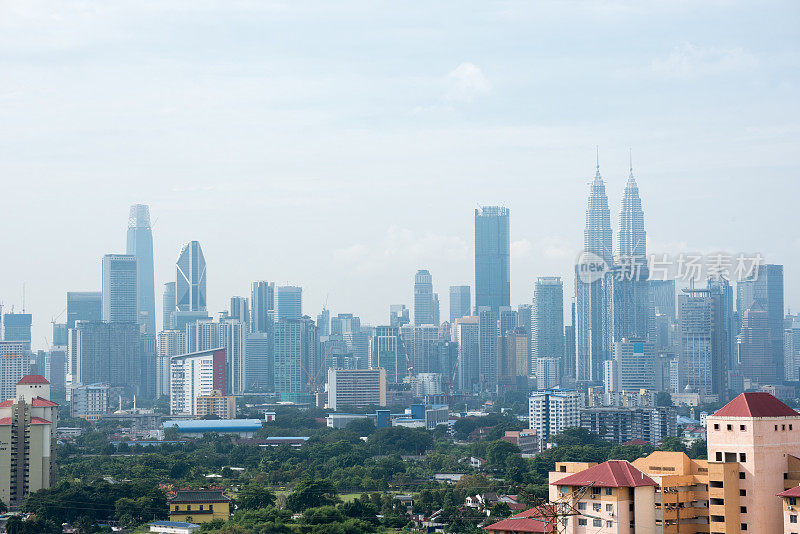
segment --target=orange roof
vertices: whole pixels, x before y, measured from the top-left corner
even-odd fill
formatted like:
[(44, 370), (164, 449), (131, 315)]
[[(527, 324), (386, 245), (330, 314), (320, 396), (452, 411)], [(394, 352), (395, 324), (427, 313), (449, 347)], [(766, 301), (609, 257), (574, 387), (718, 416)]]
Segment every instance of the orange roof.
[(39, 375), (26, 375), (21, 378), (17, 383), (17, 385), (24, 384), (50, 384), (43, 376)]
[(627, 487), (656, 486), (656, 482), (628, 462), (620, 460), (611, 460), (594, 466), (551, 483), (551, 485), (568, 486), (585, 486), (591, 484), (596, 487)]
[(800, 486), (797, 486), (790, 489), (777, 494), (777, 496), (786, 497), (796, 497), (794, 498), (800, 497)]
[(796, 416), (800, 415), (793, 409), (785, 404), (769, 393), (763, 392), (748, 392), (740, 394), (712, 415), (714, 416), (729, 417), (777, 417)]
[(13, 400), (11, 399), (7, 399), (7, 400), (0, 402), (0, 408), (8, 407), (12, 407), (13, 403)]
[(524, 533), (551, 533), (555, 532), (554, 525), (548, 524), (543, 510), (539, 507), (535, 507), (483, 528), (489, 531), (510, 531)]
[(33, 399), (31, 405), (34, 407), (56, 407), (60, 405), (55, 402), (37, 396), (37, 397)]
[(0, 426), (12, 425), (12, 420), (10, 417), (6, 417), (4, 418), (0, 418)]
[(52, 424), (52, 422), (38, 417), (32, 417), (31, 420), (31, 424)]

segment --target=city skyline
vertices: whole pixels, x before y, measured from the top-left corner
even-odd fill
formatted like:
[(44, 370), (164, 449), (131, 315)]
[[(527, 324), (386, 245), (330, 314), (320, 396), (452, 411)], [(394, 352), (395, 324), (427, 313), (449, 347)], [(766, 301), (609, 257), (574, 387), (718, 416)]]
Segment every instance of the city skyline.
[[(168, 270), (186, 241), (201, 242), (210, 268), (208, 309), (223, 310), (231, 295), (247, 295), (250, 281), (266, 279), (304, 287), (304, 310), (315, 316), (327, 299), (330, 310), (356, 313), (372, 325), (382, 322), (388, 303), (412, 303), (408, 279), (419, 268), (432, 272), (443, 310), (448, 308), (447, 286), (473, 283), (471, 213), (476, 205), (503, 205), (511, 209), (511, 304), (528, 303), (537, 276), (559, 276), (572, 288), (571, 264), (580, 249), (587, 180), (591, 179), (597, 144), (615, 229), (629, 164), (629, 147), (647, 213), (648, 251), (759, 251), (772, 263), (787, 265), (786, 303), (800, 303), (800, 287), (790, 269), (800, 261), (797, 239), (768, 229), (782, 227), (798, 191), (798, 137), (796, 5), (777, 1), (773, 10), (737, 2), (648, 4), (588, 2), (580, 5), (475, 4), (458, 10), (436, 4), (388, 16), (379, 8), (347, 3), (335, 11), (325, 7), (240, 5), (192, 10), (151, 5), (98, 6), (92, 11), (45, 3), (6, 13), (0, 47), (9, 82), (0, 101), (6, 125), (0, 158), (8, 201), (4, 217), (25, 227), (4, 237), (9, 251), (37, 247), (0, 268), (0, 300), (21, 310), (23, 282), (26, 308), (34, 313), (34, 347), (50, 336), (49, 321), (63, 310), (65, 291), (99, 291), (99, 259), (105, 253), (125, 253), (124, 216), (132, 203), (147, 203), (151, 211), (157, 295), (172, 277)], [(53, 258), (62, 258), (58, 276), (46, 275)], [(309, 31), (330, 47), (309, 46)], [(44, 26), (40, 19), (57, 10), (61, 15)], [(436, 37), (447, 19), (447, 41)], [(342, 234), (340, 227), (359, 228), (358, 233)]]

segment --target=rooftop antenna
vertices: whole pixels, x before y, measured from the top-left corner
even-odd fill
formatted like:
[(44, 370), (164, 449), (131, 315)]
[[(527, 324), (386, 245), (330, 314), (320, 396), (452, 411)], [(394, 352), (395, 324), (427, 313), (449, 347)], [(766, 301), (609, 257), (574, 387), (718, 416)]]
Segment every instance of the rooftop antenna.
[(22, 312), (24, 315), (25, 311), (25, 284), (23, 281), (22, 286)]
[(633, 149), (629, 148), (629, 164), (630, 178), (633, 179), (633, 175), (632, 158), (632, 150)]

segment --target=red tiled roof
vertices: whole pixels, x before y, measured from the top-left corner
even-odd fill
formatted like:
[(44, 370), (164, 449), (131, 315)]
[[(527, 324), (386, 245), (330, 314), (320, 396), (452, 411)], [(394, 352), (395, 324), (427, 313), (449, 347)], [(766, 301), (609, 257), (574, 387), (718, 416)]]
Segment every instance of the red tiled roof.
[(10, 417), (6, 417), (4, 418), (0, 418), (0, 426), (12, 425), (12, 420)]
[(52, 422), (38, 417), (32, 417), (31, 420), (31, 424), (52, 424)]
[(628, 487), (655, 486), (656, 482), (626, 461), (618, 460), (611, 460), (571, 475), (550, 484), (552, 485), (567, 486), (583, 486), (591, 484), (596, 487)]
[(60, 405), (57, 403), (41, 397), (37, 397), (32, 400), (31, 406), (36, 407), (56, 407)]
[(538, 507), (534, 507), (493, 524), (483, 528), (489, 531), (509, 531), (527, 533), (555, 533), (554, 525), (546, 523), (544, 511)]
[(790, 489), (777, 494), (777, 496), (786, 497), (800, 497), (800, 486), (797, 486)]
[(26, 375), (21, 378), (16, 384), (49, 384), (49, 382), (43, 376), (39, 375)]
[(4, 408), (5, 407), (12, 407), (13, 403), (13, 401), (12, 399), (8, 399), (0, 403), (0, 407)]
[(740, 394), (712, 415), (714, 416), (729, 417), (774, 417), (797, 416), (800, 414), (770, 394), (765, 392), (748, 392)]

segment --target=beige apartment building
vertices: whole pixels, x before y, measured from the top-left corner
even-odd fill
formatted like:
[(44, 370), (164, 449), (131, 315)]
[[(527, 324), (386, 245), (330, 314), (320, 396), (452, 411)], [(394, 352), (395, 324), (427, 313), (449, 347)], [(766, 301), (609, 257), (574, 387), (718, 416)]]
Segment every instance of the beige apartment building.
[(233, 396), (224, 396), (220, 390), (215, 390), (209, 395), (201, 395), (196, 398), (196, 416), (199, 418), (209, 415), (215, 415), (222, 419), (234, 419), (236, 416), (236, 398)]
[(0, 403), (0, 499), (10, 508), (19, 507), (30, 493), (52, 486), (56, 480), (56, 435), (58, 403), (50, 401), (50, 383), (41, 375), (26, 375), (16, 383), (16, 398), (6, 400)]

